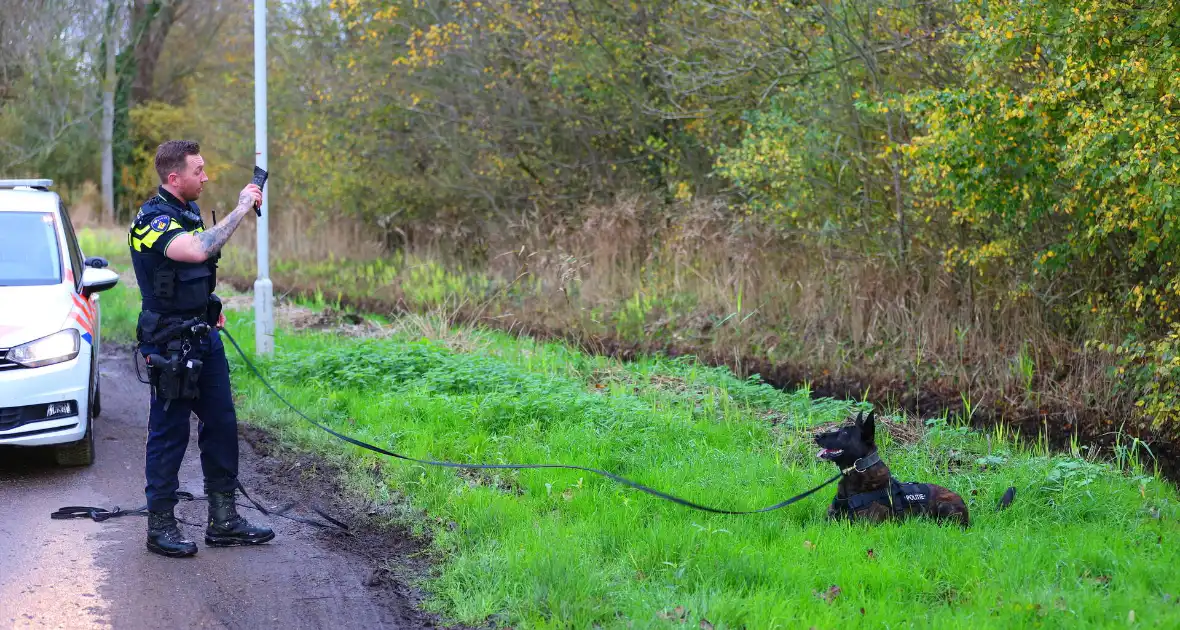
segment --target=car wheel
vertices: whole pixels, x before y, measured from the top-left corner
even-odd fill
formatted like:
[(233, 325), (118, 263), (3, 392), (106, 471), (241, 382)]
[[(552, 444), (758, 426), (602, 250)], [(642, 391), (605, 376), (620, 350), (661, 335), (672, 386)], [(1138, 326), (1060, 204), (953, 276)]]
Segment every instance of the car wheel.
[(98, 383), (95, 383), (95, 389), (91, 400), (87, 430), (85, 436), (79, 441), (55, 447), (55, 460), (59, 466), (88, 466), (92, 464), (94, 459), (94, 425), (93, 418), (100, 413), (100, 392)]
[(88, 423), (87, 431), (83, 439), (76, 442), (62, 445), (55, 447), (55, 459), (57, 464), (61, 466), (88, 466), (92, 464), (94, 459), (94, 438), (93, 423)]

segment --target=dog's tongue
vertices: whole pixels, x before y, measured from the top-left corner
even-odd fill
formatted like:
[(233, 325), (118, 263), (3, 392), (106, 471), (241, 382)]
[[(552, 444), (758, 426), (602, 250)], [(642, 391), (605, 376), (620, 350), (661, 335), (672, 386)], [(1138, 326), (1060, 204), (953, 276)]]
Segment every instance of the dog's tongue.
[(817, 454), (817, 458), (823, 458), (824, 455), (830, 452), (831, 452), (830, 449), (825, 448), (821, 448)]

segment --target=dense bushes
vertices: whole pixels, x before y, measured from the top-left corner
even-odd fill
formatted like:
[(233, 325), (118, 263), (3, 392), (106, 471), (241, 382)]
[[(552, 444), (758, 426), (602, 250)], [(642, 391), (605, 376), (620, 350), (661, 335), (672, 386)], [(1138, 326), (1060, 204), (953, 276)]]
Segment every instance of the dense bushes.
[[(426, 241), (479, 266), (495, 255), (488, 243), (543, 247), (589, 223), (597, 209), (641, 194), (654, 201), (628, 220), (642, 225), (636, 265), (650, 271), (688, 207), (722, 208), (733, 233), (769, 235), (764, 243), (798, 256), (889, 270), (888, 301), (908, 310), (937, 283), (947, 283), (948, 311), (961, 320), (943, 327), (941, 344), (955, 346), (949, 332), (987, 327), (978, 313), (1006, 309), (1027, 313), (1038, 334), (1008, 331), (1022, 343), (1044, 333), (1078, 349), (1089, 339), (1117, 352), (1133, 395), (1152, 419), (1168, 422), (1180, 411), (1168, 378), (1159, 372), (1180, 303), (1178, 186), (1180, 178), (1180, 2), (972, 0), (885, 4), (875, 0), (804, 2), (608, 2), (592, 0), (337, 0), (273, 6), (270, 21), (271, 203), (277, 214), (296, 208), (362, 221), (374, 239), (391, 249)], [(253, 137), (251, 24), (178, 12), (173, 31), (216, 38), (218, 46), (198, 48), (192, 37), (162, 49), (154, 92), (141, 85), (122, 140), (134, 146), (120, 172), (137, 195), (150, 188), (149, 149), (166, 136), (180, 132), (200, 139), (228, 179), (247, 172)], [(40, 130), (35, 104), (63, 90), (93, 101), (97, 72), (75, 85), (32, 72), (29, 52), (0, 85), (0, 126)], [(60, 145), (24, 165), (72, 182), (95, 171), (62, 158)], [(62, 45), (60, 55), (93, 58), (93, 46)], [(214, 185), (209, 193), (211, 206), (237, 188)], [(157, 61), (135, 44), (136, 69)], [(247, 3), (228, 2), (211, 11), (241, 12)]]

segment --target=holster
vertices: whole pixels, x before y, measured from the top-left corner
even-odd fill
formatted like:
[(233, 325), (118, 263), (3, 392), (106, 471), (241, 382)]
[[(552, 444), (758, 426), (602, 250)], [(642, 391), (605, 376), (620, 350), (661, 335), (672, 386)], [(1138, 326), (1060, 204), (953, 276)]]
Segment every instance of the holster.
[[(199, 396), (199, 379), (203, 366), (202, 361), (188, 356), (193, 344), (199, 341), (193, 331), (193, 326), (199, 319), (180, 321), (176, 318), (167, 318), (158, 313), (146, 310), (141, 312), (137, 324), (137, 339), (140, 343), (155, 345), (161, 351), (147, 355), (149, 381), (156, 398), (163, 400), (196, 400)], [(220, 300), (216, 300), (216, 312), (212, 299), (209, 304), (210, 313), (220, 315)], [(203, 324), (198, 325), (206, 331), (208, 327)]]
[(199, 398), (199, 377), (203, 367), (202, 361), (194, 358), (186, 358), (179, 351), (170, 353), (166, 356), (159, 354), (150, 354), (147, 358), (150, 383), (155, 392), (156, 398), (163, 400), (194, 400)]

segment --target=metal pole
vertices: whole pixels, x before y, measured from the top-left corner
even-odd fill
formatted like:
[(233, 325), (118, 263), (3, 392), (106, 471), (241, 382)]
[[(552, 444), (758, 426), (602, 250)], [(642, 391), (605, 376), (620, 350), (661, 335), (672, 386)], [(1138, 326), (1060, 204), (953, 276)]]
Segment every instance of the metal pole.
[(114, 175), (113, 156), (114, 94), (116, 83), (116, 48), (119, 30), (118, 26), (120, 3), (111, 1), (107, 8), (105, 75), (103, 89), (103, 110), (101, 134), (102, 138), (102, 198), (103, 202), (101, 218), (108, 225), (114, 225), (114, 204), (113, 181)]
[[(258, 276), (254, 284), (256, 354), (267, 355), (274, 352), (273, 286), (269, 276), (268, 224), (269, 220), (268, 199), (274, 184), (264, 192), (261, 208), (261, 217), (257, 217), (257, 262)], [(266, 0), (255, 0), (254, 29), (254, 39), (256, 127), (255, 131), (256, 149), (256, 163), (260, 168), (267, 169), (267, 86), (266, 61)]]

